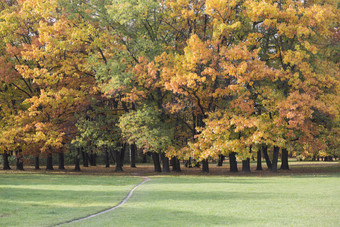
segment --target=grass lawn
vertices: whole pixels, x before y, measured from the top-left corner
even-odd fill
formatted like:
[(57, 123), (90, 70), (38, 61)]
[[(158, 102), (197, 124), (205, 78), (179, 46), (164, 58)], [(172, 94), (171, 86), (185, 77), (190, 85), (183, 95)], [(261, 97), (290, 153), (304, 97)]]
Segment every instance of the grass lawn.
[(329, 175), (319, 175), (267, 177), (247, 177), (185, 176), (155, 176), (148, 182), (135, 191), (134, 195), (125, 205), (111, 213), (104, 214), (95, 218), (68, 225), (66, 226), (225, 226), (229, 225), (236, 226), (339, 226), (340, 220), (340, 174), (331, 174)]
[(129, 190), (143, 180), (137, 177), (115, 176), (90, 176), (80, 175), (28, 174), (0, 174), (0, 226), (48, 226), (97, 212), (113, 206), (117, 204), (127, 195)]
[[(340, 220), (340, 173), (336, 167), (335, 172), (313, 174), (309, 173), (293, 175), (241, 175), (243, 174), (218, 176), (212, 175), (161, 175), (149, 176), (152, 180), (139, 187), (127, 203), (115, 210), (94, 218), (63, 226), (225, 226), (229, 225), (236, 226), (339, 226)], [(129, 190), (142, 181), (142, 178), (126, 175), (117, 176), (83, 175), (74, 175), (70, 172), (62, 174), (20, 174), (16, 173), (0, 173), (0, 226), (50, 226), (94, 213), (116, 205), (126, 196)]]

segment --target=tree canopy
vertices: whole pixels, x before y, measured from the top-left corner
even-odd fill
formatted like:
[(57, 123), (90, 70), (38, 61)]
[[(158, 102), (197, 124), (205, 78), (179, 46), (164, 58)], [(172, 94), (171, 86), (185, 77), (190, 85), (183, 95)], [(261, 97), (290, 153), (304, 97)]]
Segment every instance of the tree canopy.
[(27, 156), (48, 155), (70, 151), (72, 147), (85, 148), (85, 152), (110, 149), (122, 152), (123, 144), (130, 144), (146, 152), (160, 153), (169, 158), (204, 161), (234, 154), (241, 160), (247, 160), (264, 147), (273, 148), (274, 156), (280, 147), (285, 152), (326, 157), (339, 154), (340, 123), (339, 39), (339, 12), (337, 0), (284, 1), (268, 0), (157, 0), (107, 0), (103, 1), (63, 0), (1, 0), (0, 7), (0, 152), (20, 152)]

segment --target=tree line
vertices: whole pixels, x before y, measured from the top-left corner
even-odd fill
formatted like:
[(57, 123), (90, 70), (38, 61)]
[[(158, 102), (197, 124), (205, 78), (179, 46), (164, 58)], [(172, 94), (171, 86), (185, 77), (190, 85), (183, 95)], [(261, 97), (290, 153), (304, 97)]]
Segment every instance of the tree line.
[(64, 153), (69, 152), (74, 156), (76, 170), (80, 169), (80, 159), (86, 162), (88, 156), (103, 153), (107, 161), (112, 154), (116, 163), (116, 171), (122, 171), (124, 153), (128, 146), (133, 158), (138, 150), (152, 154), (156, 172), (170, 171), (170, 161), (175, 171), (180, 170), (180, 160), (186, 160), (186, 166), (201, 165), (204, 172), (209, 172), (209, 161), (213, 159), (222, 163), (225, 157), (229, 157), (231, 171), (237, 171), (237, 160), (242, 161), (243, 171), (250, 171), (250, 158), (255, 157), (259, 160), (257, 168), (261, 169), (262, 154), (269, 168), (276, 172), (278, 159), (281, 150), (282, 169), (288, 169), (288, 156), (293, 153), (306, 157), (330, 159), (339, 155), (340, 122), (339, 117), (339, 11), (337, 2), (333, 0), (307, 0), (303, 1), (287, 0), (143, 0), (0, 0), (0, 151), (3, 155), (4, 169), (8, 168), (8, 155), (15, 154), (20, 169), (25, 157), (34, 157), (39, 169), (39, 156), (47, 159), (47, 169), (53, 169), (52, 160), (53, 154), (58, 154), (60, 163), (59, 168), (63, 168)]

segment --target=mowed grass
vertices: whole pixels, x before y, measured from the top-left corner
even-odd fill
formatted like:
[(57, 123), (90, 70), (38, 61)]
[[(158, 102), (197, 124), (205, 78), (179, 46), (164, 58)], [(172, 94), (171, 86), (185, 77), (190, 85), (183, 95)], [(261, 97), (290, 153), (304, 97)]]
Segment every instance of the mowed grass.
[(91, 214), (116, 205), (122, 200), (135, 185), (143, 180), (137, 177), (121, 176), (96, 176), (74, 175), (34, 174), (0, 174), (0, 226), (49, 226)]
[[(229, 226), (339, 226), (340, 220), (340, 172), (335, 173), (276, 176), (197, 176), (176, 176), (166, 175), (149, 177), (152, 179), (138, 188), (128, 202), (118, 209), (87, 220), (62, 226)], [(116, 205), (126, 196), (129, 190), (142, 181), (140, 177), (124, 176), (111, 176), (39, 174), (0, 174), (0, 226), (51, 226), (91, 214)]]
[(135, 191), (134, 195), (126, 204), (112, 212), (104, 214), (94, 218), (65, 226), (340, 226), (340, 175), (338, 174), (318, 175), (267, 177), (236, 177), (196, 176), (155, 176), (148, 182)]

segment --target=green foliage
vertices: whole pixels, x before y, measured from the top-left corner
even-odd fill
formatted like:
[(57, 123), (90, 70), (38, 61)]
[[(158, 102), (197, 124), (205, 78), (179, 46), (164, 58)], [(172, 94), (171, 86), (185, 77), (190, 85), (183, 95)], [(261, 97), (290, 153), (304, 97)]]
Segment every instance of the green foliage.
[[(112, 148), (117, 147), (120, 142), (120, 130), (117, 125), (118, 121), (118, 117), (109, 105), (104, 105), (96, 100), (92, 100), (95, 102), (86, 108), (88, 110), (78, 115), (76, 126), (78, 130), (78, 135), (72, 140), (72, 144), (77, 147), (82, 148), (87, 152), (99, 150), (99, 151), (103, 148)], [(109, 103), (109, 100), (106, 101)]]
[[(146, 151), (166, 151), (177, 156), (186, 156), (190, 153), (201, 159), (214, 158), (221, 154), (236, 152), (243, 159), (250, 156), (249, 148), (263, 144), (285, 148), (293, 152), (315, 154), (323, 153), (338, 155), (339, 133), (339, 68), (337, 55), (339, 36), (339, 10), (335, 0), (306, 2), (287, 1), (274, 2), (251, 0), (242, 1), (192, 0), (185, 1), (163, 0), (90, 0), (26, 1), (1, 1), (0, 8), (0, 131), (2, 149), (24, 149), (28, 155), (38, 152), (57, 152), (66, 149), (65, 145), (73, 141), (73, 145), (91, 150), (115, 146), (121, 143), (121, 134), (128, 143), (135, 143)], [(188, 152), (188, 143), (193, 153)]]
[(135, 143), (138, 147), (142, 148), (146, 152), (150, 151), (157, 152), (166, 151), (173, 143), (173, 132), (171, 126), (161, 121), (161, 112), (154, 108), (145, 106), (137, 111), (131, 111), (121, 116), (119, 120), (119, 126), (122, 131), (122, 135), (130, 144)]

